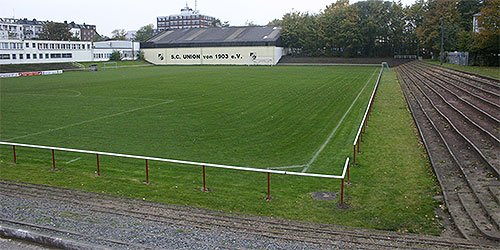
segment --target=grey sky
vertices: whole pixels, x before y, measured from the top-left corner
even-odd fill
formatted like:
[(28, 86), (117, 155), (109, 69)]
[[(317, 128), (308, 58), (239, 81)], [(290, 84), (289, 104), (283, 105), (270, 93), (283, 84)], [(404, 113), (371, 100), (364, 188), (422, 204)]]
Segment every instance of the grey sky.
[[(156, 17), (180, 13), (180, 9), (188, 3), (194, 10), (195, 0), (86, 0), (82, 1), (68, 0), (24, 0), (20, 1), (4, 1), (0, 10), (0, 17), (10, 17), (23, 18), (55, 21), (59, 22), (68, 21), (74, 21), (78, 23), (96, 24), (98, 33), (109, 36), (114, 29), (136, 30), (145, 25), (152, 24), (156, 25)], [(277, 0), (273, 1), (265, 0), (246, 0), (242, 1), (230, 0), (198, 0), (198, 9), (203, 14), (213, 16), (223, 21), (228, 21), (232, 25), (243, 25), (248, 21), (263, 25), (274, 19), (279, 18), (292, 10), (304, 12), (317, 13), (327, 5), (337, 0)], [(413, 4), (416, 0), (400, 0), (404, 5)]]

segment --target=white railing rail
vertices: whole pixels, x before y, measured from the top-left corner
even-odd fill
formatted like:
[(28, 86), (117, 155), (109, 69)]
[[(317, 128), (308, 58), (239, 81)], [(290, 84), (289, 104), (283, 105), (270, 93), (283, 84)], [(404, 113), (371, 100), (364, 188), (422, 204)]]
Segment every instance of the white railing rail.
[(365, 129), (368, 117), (371, 111), (375, 96), (379, 86), (382, 75), (384, 68), (384, 63), (382, 63), (382, 65), (377, 81), (373, 90), (363, 117), (353, 143), (353, 160), (352, 164), (355, 165), (356, 153), (356, 147), (357, 145), (357, 150), (359, 153), (359, 143), (360, 139), (362, 142), (362, 137)]
[(203, 167), (203, 190), (207, 191), (205, 180), (205, 167), (209, 167), (216, 168), (236, 170), (267, 173), (268, 177), (268, 194), (267, 198), (270, 199), (270, 174), (274, 174), (291, 175), (311, 177), (335, 179), (342, 179), (341, 198), (341, 204), (343, 204), (343, 192), (344, 180), (349, 170), (349, 158), (346, 159), (341, 175), (335, 175), (319, 174), (296, 172), (254, 168), (207, 163), (172, 159), (125, 154), (75, 149), (48, 146), (24, 144), (11, 142), (0, 142), (0, 145), (13, 146), (14, 163), (17, 163), (16, 152), (16, 147), (23, 147), (41, 149), (52, 150), (53, 167), (55, 170), (55, 160), (54, 151), (59, 151), (88, 154), (92, 154), (97, 156), (97, 173), (100, 177), (99, 156), (110, 156), (124, 158), (141, 159), (146, 161), (146, 182), (149, 183), (148, 161), (154, 161), (188, 165), (199, 166)]

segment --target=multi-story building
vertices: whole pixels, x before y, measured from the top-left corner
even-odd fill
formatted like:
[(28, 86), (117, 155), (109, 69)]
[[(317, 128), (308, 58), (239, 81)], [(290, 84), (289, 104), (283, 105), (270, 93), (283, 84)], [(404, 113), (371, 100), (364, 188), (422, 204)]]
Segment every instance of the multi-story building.
[(116, 51), (120, 53), (122, 60), (137, 60), (140, 49), (140, 43), (129, 41), (105, 41), (101, 42), (77, 41), (59, 41), (37, 40), (26, 40), (0, 39), (0, 65), (5, 64), (19, 64), (42, 63), (84, 62), (101, 61), (108, 61), (112, 53)]
[(181, 8), (181, 13), (179, 14), (167, 16), (161, 16), (157, 17), (157, 33), (165, 30), (179, 29), (200, 28), (207, 27), (211, 27), (216, 18), (210, 16), (199, 14), (201, 13), (197, 10), (190, 9), (187, 4), (182, 10)]
[(97, 34), (95, 25), (91, 25), (83, 23), (84, 24), (77, 24), (73, 22), (68, 23), (65, 21), (69, 26), (71, 28), (70, 32), (72, 32), (74, 36), (82, 41), (92, 41), (96, 35)]
[(0, 39), (31, 39), (38, 38), (39, 33), (41, 33), (44, 25), (47, 22), (39, 21), (35, 19), (31, 20), (26, 19), (4, 18), (0, 18)]
[[(29, 20), (26, 18), (22, 19), (8, 18), (0, 18), (0, 39), (16, 39), (23, 40), (34, 39), (38, 39), (40, 34), (43, 32), (43, 27), (49, 21), (39, 21), (35, 19)], [(75, 24), (74, 22), (68, 23), (65, 21), (64, 23), (68, 24), (71, 29), (72, 34), (82, 41), (89, 41), (93, 40), (97, 33), (95, 25), (81, 24)]]

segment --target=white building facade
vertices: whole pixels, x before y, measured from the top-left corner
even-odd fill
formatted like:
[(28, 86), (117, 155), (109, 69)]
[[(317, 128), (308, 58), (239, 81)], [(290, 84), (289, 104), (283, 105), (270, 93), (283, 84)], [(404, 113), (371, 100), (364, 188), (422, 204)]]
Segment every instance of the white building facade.
[(6, 40), (0, 40), (0, 64), (20, 64), (43, 63), (87, 62), (96, 61), (108, 61), (112, 52), (117, 50), (122, 56), (122, 60), (132, 60), (137, 58), (140, 48), (140, 44), (136, 42), (132, 45), (132, 41), (113, 41), (99, 42), (95, 43), (82, 41), (55, 41), (33, 40)]

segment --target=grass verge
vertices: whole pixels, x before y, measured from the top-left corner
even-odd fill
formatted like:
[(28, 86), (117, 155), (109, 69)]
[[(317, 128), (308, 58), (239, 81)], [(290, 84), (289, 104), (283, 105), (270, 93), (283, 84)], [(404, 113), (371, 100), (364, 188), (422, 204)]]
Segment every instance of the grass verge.
[[(499, 79), (500, 79), (500, 67), (496, 67), (476, 66), (465, 66), (448, 63), (443, 63), (443, 67), (444, 66), (460, 70), (477, 74), (492, 77)], [(441, 63), (439, 61), (429, 60), (423, 60), (426, 62), (438, 65)]]

